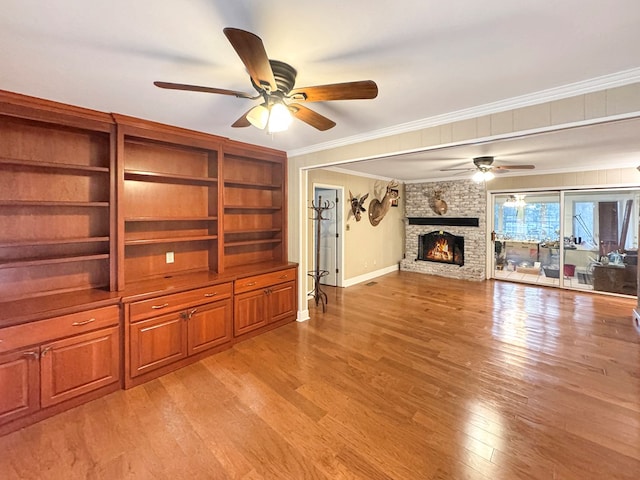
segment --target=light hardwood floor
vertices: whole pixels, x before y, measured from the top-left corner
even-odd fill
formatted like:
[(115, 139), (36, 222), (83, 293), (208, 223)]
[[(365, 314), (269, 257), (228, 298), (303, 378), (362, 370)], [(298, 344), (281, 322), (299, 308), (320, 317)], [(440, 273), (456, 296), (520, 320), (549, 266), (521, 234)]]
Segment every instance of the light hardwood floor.
[(279, 479), (470, 479), (611, 480), (640, 478), (640, 336), (630, 322), (635, 300), (496, 281), (474, 283), (400, 272), (378, 278), (374, 284), (330, 290), (327, 313), (311, 304), (312, 321), (290, 324), (174, 373), (132, 389), (116, 393), (0, 438), (0, 477), (4, 479)]

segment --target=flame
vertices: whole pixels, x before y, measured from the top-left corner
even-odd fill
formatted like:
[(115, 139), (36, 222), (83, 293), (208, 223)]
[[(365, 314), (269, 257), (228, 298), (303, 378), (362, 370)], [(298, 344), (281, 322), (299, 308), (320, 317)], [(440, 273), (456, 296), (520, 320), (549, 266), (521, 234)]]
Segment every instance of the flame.
[(453, 253), (450, 249), (449, 244), (446, 239), (440, 237), (435, 243), (434, 247), (428, 252), (427, 257), (432, 259), (446, 261), (453, 261)]

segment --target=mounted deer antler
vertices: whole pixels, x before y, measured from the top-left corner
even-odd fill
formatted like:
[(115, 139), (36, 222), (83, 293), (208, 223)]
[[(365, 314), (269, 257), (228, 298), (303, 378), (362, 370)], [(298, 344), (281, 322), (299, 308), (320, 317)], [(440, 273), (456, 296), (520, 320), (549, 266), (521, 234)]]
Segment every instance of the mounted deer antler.
[(387, 213), (388, 212), (392, 202), (398, 198), (398, 181), (393, 180), (387, 184), (385, 196), (380, 200), (373, 198), (369, 205), (369, 221), (373, 226), (377, 226)]
[(368, 198), (368, 193), (364, 195), (359, 199), (352, 195), (351, 191), (349, 191), (350, 200), (351, 208), (351, 212), (354, 216), (356, 221), (361, 221), (361, 212), (365, 212), (367, 210), (363, 206), (364, 201)]

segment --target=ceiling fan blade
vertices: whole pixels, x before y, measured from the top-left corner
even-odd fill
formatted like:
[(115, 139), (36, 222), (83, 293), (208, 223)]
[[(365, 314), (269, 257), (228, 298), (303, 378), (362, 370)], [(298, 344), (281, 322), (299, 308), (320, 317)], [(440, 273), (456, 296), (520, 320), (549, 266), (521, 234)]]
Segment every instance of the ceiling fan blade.
[(262, 41), (257, 35), (237, 28), (224, 28), (224, 33), (247, 69), (251, 78), (256, 85), (264, 88), (268, 87), (273, 93), (278, 89), (268, 57)]
[(310, 109), (299, 104), (290, 104), (289, 109), (295, 117), (304, 122), (321, 131), (325, 131), (335, 126), (337, 124), (329, 119)]
[(252, 109), (250, 109), (246, 112), (231, 125), (232, 127), (237, 128), (241, 128), (248, 127), (252, 124), (248, 121), (247, 115), (253, 108), (252, 106)]
[(378, 88), (375, 82), (370, 80), (361, 81), (306, 87), (293, 89), (288, 96), (293, 99), (299, 101), (313, 102), (337, 100), (370, 99), (377, 97), (378, 93)]
[(477, 169), (475, 168), (447, 168), (443, 169), (438, 170), (444, 172), (451, 171), (473, 171)]
[(153, 84), (160, 88), (169, 89), (191, 91), (219, 94), (234, 96), (240, 98), (245, 98), (252, 99), (259, 98), (243, 92), (221, 89), (217, 88), (182, 84), (166, 82), (156, 81)]
[(493, 166), (492, 168), (495, 170), (522, 170), (533, 169), (536, 167), (533, 165), (512, 165), (508, 166)]

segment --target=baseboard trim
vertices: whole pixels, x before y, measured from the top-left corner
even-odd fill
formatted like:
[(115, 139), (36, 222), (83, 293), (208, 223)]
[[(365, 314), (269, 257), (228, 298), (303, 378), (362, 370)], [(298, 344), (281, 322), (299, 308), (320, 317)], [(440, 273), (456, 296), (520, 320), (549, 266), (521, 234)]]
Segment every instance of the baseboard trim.
[(309, 309), (304, 309), (306, 310), (298, 310), (297, 315), (296, 321), (299, 322), (304, 322), (309, 320), (310, 318)]
[(371, 280), (380, 276), (400, 270), (399, 269), (399, 263), (391, 266), (361, 275), (344, 280), (343, 287), (348, 287)]

